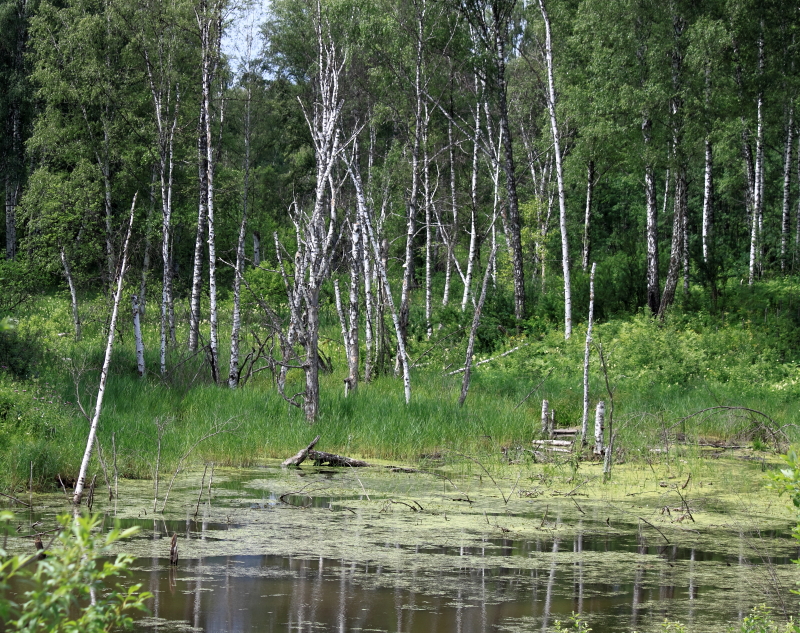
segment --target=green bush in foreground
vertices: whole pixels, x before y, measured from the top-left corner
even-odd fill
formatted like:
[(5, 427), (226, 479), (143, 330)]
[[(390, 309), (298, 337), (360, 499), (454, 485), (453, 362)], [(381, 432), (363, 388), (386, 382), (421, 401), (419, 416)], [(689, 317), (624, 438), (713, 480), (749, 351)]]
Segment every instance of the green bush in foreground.
[[(45, 558), (40, 560), (27, 556), (8, 557), (0, 548), (0, 619), (5, 625), (5, 630), (25, 632), (44, 631), (63, 633), (96, 633), (129, 628), (133, 625), (132, 613), (145, 610), (144, 601), (153, 596), (147, 592), (140, 592), (140, 584), (125, 588), (116, 583), (110, 592), (108, 582), (126, 571), (133, 560), (133, 556), (121, 554), (112, 560), (100, 560), (110, 556), (112, 544), (137, 532), (138, 527), (122, 530), (116, 528), (107, 533), (96, 532), (101, 519), (97, 515), (76, 517), (61, 515), (58, 520), (64, 528), (56, 538), (56, 545), (47, 549)], [(12, 581), (27, 588), (20, 593), (17, 602), (7, 596)], [(0, 512), (0, 522), (8, 522), (14, 517), (10, 512)]]

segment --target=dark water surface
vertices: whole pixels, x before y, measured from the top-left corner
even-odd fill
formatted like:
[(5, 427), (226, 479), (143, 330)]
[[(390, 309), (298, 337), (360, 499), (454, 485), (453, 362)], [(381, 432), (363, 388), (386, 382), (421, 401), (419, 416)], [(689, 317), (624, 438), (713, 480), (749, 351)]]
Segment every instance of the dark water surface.
[[(173, 491), (168, 512), (154, 516), (147, 486), (126, 491), (127, 502), (104, 507), (110, 526), (115, 514), (122, 527), (140, 525), (140, 533), (120, 549), (136, 554), (131, 579), (153, 594), (150, 616), (137, 620), (137, 630), (232, 632), (278, 631), (497, 632), (550, 631), (574, 612), (582, 613), (595, 633), (622, 631), (660, 631), (665, 619), (683, 622), (689, 631), (727, 631), (727, 624), (740, 621), (754, 604), (767, 603), (778, 612), (797, 612), (797, 600), (789, 594), (799, 577), (792, 559), (800, 557), (785, 520), (702, 524), (702, 516), (717, 521), (724, 515), (718, 497), (704, 500), (699, 491), (686, 490), (699, 522), (677, 521), (662, 510), (665, 492), (657, 490), (648, 502), (643, 494), (629, 501), (555, 497), (503, 502), (491, 487), (472, 485), (468, 504), (461, 497), (469, 482), (460, 482), (458, 492), (434, 479), (411, 475), (388, 477), (381, 472), (331, 475), (329, 471), (293, 473), (267, 469), (218, 473), (212, 497), (198, 502), (198, 482), (189, 477)], [(179, 566), (171, 567), (167, 558), (171, 534), (179, 534)], [(36, 516), (46, 523), (59, 510), (54, 506)]]

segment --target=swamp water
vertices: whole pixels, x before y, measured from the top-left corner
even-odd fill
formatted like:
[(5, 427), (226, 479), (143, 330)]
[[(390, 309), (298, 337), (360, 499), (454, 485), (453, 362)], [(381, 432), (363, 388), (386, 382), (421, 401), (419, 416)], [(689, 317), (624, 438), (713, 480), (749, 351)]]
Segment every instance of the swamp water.
[[(152, 482), (121, 481), (118, 502), (95, 501), (94, 510), (107, 513), (107, 527), (117, 518), (123, 527), (139, 525), (142, 531), (119, 548), (137, 556), (130, 579), (153, 593), (149, 616), (136, 622), (139, 631), (414, 631), (495, 632), (550, 631), (573, 612), (581, 612), (595, 632), (658, 631), (665, 619), (686, 623), (688, 632), (723, 631), (761, 602), (773, 606), (776, 614), (797, 612), (797, 598), (789, 593), (798, 579), (798, 545), (790, 537), (791, 515), (775, 493), (740, 484), (749, 464), (717, 465), (698, 477), (657, 477), (655, 471), (617, 469), (613, 482), (604, 485), (592, 464), (570, 477), (525, 467), (497, 469), (492, 478), (474, 465), (460, 472), (432, 468), (413, 472), (385, 468), (281, 470), (277, 465), (255, 469), (215, 469), (209, 499), (208, 476), (200, 496), (201, 471), (179, 476), (164, 512), (153, 513)], [(35, 515), (17, 515), (20, 521), (41, 520), (47, 528), (56, 514), (67, 509), (63, 494), (34, 496)], [(180, 564), (169, 566), (170, 536), (178, 533)], [(30, 540), (9, 538), (9, 550), (30, 545)], [(167, 483), (162, 481), (159, 510)], [(754, 480), (765, 476), (752, 468)]]

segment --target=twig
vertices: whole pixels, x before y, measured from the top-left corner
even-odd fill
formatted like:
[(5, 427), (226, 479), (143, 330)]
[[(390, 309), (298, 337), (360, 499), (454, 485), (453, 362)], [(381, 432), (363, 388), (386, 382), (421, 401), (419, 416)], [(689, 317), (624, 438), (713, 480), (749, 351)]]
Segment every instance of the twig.
[(175, 479), (180, 471), (185, 460), (201, 442), (212, 437), (225, 432), (231, 432), (226, 426), (234, 420), (233, 416), (221, 425), (215, 426), (216, 430), (205, 435), (195, 442), (184, 455), (180, 458), (178, 466), (171, 480), (160, 511), (163, 513), (167, 503), (169, 495), (173, 486)]
[(683, 496), (677, 486), (675, 488), (676, 493), (678, 494), (681, 499), (684, 506), (689, 517), (692, 521), (693, 522), (695, 522), (695, 519), (694, 519), (688, 504)]
[(199, 511), (199, 507), (202, 497), (204, 490), (205, 477), (208, 469), (208, 463), (206, 463), (204, 468), (204, 472), (201, 480), (201, 484), (195, 511), (194, 516), (196, 518)]
[(660, 529), (642, 517), (638, 517), (640, 521), (644, 522), (645, 523), (657, 531), (664, 538), (667, 543), (667, 544), (671, 544), (669, 540)]
[(584, 515), (586, 514), (582, 509), (574, 498), (575, 497), (570, 497), (570, 498), (574, 503), (579, 511)]
[[(480, 361), (476, 363), (472, 366), (474, 368), (493, 361), (509, 355), (514, 352), (524, 347), (531, 345), (530, 343), (526, 343), (513, 348), (503, 353), (491, 358)], [(445, 374), (445, 376), (451, 376), (465, 371), (465, 367), (462, 367), (458, 369)]]
[(513, 411), (517, 410), (528, 398), (536, 392), (550, 375), (553, 372), (554, 368), (551, 368), (541, 381), (524, 397), (522, 401), (516, 405)]
[(31, 507), (29, 504), (14, 497), (0, 492), (0, 495), (6, 497), (27, 507)]

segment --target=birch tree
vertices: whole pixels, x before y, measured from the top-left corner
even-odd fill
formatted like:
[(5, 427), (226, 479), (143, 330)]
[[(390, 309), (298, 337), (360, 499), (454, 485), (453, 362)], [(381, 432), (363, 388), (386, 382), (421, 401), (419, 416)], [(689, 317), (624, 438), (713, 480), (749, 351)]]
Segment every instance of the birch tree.
[(90, 421), (90, 427), (86, 447), (75, 486), (72, 501), (75, 506), (80, 505), (85, 485), (89, 464), (96, 438), (109, 372), (120, 302), (122, 296), (124, 277), (128, 262), (128, 249), (133, 226), (134, 215), (137, 195), (134, 195), (130, 215), (127, 233), (124, 244), (122, 258), (116, 281), (116, 286), (104, 360), (100, 375), (100, 381), (93, 415)]

